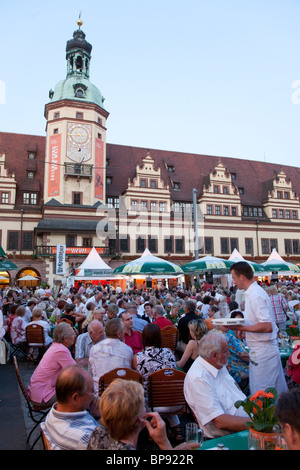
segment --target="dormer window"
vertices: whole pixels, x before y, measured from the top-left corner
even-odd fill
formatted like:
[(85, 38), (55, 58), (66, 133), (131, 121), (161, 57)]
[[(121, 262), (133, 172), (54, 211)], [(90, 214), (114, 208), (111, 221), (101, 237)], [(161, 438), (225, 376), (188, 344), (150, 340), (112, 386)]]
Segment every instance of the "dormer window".
[(33, 159), (31, 160), (35, 159), (36, 155), (35, 152), (28, 152), (28, 159)]
[(27, 174), (27, 178), (32, 179), (34, 178), (34, 172), (30, 171), (28, 171)]
[(168, 173), (174, 173), (175, 171), (175, 167), (171, 165), (168, 165), (167, 168)]
[(180, 183), (178, 183), (174, 182), (174, 187), (173, 185), (174, 189), (174, 190), (179, 191), (180, 191)]

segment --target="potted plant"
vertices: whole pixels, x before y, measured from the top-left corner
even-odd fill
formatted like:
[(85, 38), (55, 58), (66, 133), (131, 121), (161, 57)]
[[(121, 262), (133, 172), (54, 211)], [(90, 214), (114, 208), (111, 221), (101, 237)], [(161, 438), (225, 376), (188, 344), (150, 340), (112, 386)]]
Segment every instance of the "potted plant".
[(286, 329), (287, 334), (290, 336), (293, 341), (299, 339), (300, 339), (300, 329), (297, 325), (293, 324)]
[(269, 386), (265, 391), (261, 390), (257, 391), (254, 395), (248, 397), (244, 400), (237, 401), (235, 404), (235, 408), (243, 407), (251, 420), (245, 424), (249, 426), (249, 441), (252, 442), (251, 447), (255, 449), (271, 450), (275, 450), (277, 442), (277, 433), (272, 430), (277, 423), (277, 420), (275, 416), (275, 405), (277, 398), (277, 392), (275, 388)]

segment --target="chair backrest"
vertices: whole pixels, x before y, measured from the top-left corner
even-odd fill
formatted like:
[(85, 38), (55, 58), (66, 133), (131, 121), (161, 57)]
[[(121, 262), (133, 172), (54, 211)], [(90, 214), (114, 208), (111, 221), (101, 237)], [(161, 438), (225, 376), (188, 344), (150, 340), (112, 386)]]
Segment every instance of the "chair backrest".
[(30, 346), (45, 346), (45, 339), (44, 330), (43, 326), (35, 323), (31, 324), (29, 324), (26, 328), (26, 336), (27, 344)]
[(48, 438), (47, 437), (44, 427), (44, 423), (41, 423), (40, 426), (40, 430), (43, 444), (44, 450), (51, 450), (50, 442)]
[(170, 350), (174, 352), (176, 349), (179, 334), (178, 329), (174, 326), (169, 325), (161, 329), (162, 339), (162, 347), (166, 347), (172, 349)]
[(166, 407), (170, 409), (172, 408), (176, 408), (176, 412), (170, 411), (170, 414), (179, 414), (185, 411), (187, 405), (184, 394), (184, 381), (186, 374), (182, 371), (172, 368), (162, 369), (149, 374), (147, 378), (147, 383), (148, 405), (152, 411), (157, 408)]
[(103, 392), (113, 380), (117, 379), (132, 380), (140, 382), (143, 386), (143, 380), (144, 382), (143, 376), (138, 372), (134, 370), (127, 368), (117, 368), (108, 372), (99, 378), (99, 395), (100, 397)]
[(14, 366), (18, 382), (20, 388), (22, 392), (24, 397), (29, 405), (31, 405), (31, 401), (23, 382), (23, 381), (20, 374), (17, 359), (15, 355), (13, 358), (14, 362)]
[(57, 323), (60, 323), (65, 322), (69, 324), (73, 327), (74, 325), (72, 321), (66, 318), (63, 318), (57, 321)]

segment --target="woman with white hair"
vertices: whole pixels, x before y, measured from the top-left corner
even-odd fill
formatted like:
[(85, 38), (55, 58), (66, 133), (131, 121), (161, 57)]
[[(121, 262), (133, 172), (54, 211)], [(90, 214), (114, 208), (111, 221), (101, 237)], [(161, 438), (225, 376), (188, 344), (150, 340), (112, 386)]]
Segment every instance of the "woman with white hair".
[(44, 330), (45, 345), (48, 346), (52, 343), (53, 340), (49, 334), (51, 331), (51, 326), (43, 317), (43, 309), (38, 306), (33, 309), (32, 314), (32, 320), (27, 326), (34, 324), (37, 324), (42, 326)]

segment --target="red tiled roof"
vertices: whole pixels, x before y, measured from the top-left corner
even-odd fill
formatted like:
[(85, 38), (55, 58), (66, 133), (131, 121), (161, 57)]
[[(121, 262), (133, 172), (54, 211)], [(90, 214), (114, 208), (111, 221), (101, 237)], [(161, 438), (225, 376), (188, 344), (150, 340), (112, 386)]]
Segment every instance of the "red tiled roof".
[[(155, 163), (155, 168), (160, 167), (162, 180), (169, 185), (171, 196), (174, 201), (192, 201), (192, 189), (197, 188), (199, 197), (202, 193), (203, 184), (207, 183), (209, 174), (220, 161), (224, 164), (228, 171), (236, 174), (235, 185), (244, 188), (244, 194), (240, 196), (243, 204), (261, 205), (263, 198), (266, 194), (266, 189), (270, 188), (270, 182), (282, 169), (291, 181), (294, 192), (300, 195), (300, 168), (277, 164), (235, 158), (186, 153), (111, 144), (107, 143), (107, 158), (109, 162), (106, 175), (112, 177), (112, 184), (107, 185), (107, 196), (120, 196), (128, 187), (128, 178), (132, 181), (136, 173), (136, 166), (142, 164), (142, 160), (149, 152)], [(37, 164), (36, 179), (40, 182), (41, 194), (44, 183), (45, 137), (41, 136), (7, 133), (0, 133), (0, 154), (6, 153), (6, 166), (10, 172), (15, 172), (19, 190), (26, 176), (27, 151), (37, 151)], [(172, 182), (180, 183), (180, 191), (174, 190)], [(174, 173), (168, 173), (167, 165), (174, 166)], [(20, 194), (16, 203), (20, 204)]]

